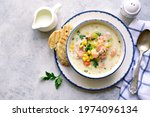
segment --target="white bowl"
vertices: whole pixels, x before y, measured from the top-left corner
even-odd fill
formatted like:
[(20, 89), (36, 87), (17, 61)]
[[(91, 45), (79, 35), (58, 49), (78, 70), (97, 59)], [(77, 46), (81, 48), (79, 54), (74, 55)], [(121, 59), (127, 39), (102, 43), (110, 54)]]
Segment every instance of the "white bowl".
[[(81, 23), (74, 28), (71, 32), (68, 38), (66, 48), (67, 53), (67, 57), (69, 61), (70, 64), (75, 71), (86, 78), (97, 79), (104, 78), (109, 75), (113, 74), (122, 64), (124, 60), (126, 52), (126, 45), (123, 37), (121, 33), (121, 31), (120, 31), (112, 24), (107, 21), (96, 19), (90, 19), (92, 20), (87, 20)], [(120, 42), (122, 46), (121, 45), (121, 50), (122, 52), (118, 62), (117, 63), (112, 69), (106, 72), (97, 74), (90, 74), (85, 72), (78, 68), (78, 67), (75, 62), (72, 61), (70, 57), (70, 53), (69, 49), (71, 40), (75, 32), (76, 32), (81, 28), (86, 25), (92, 24), (94, 23), (98, 23), (106, 26), (110, 28), (114, 31), (115, 35), (116, 33), (117, 35), (120, 40)]]

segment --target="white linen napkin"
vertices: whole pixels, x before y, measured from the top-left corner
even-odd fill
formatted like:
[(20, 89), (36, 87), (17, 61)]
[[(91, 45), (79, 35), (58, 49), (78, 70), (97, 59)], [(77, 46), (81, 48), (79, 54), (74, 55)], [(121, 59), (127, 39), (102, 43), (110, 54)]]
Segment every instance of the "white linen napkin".
[(136, 94), (134, 95), (132, 95), (129, 91), (129, 87), (132, 80), (133, 72), (139, 58), (139, 52), (136, 45), (137, 39), (140, 33), (145, 29), (150, 29), (150, 21), (144, 21), (136, 19), (129, 25), (129, 29), (132, 35), (134, 43), (135, 53), (133, 62), (129, 72), (128, 73), (123, 80), (123, 82), (120, 93), (119, 99), (122, 100), (150, 100), (150, 50), (149, 50), (146, 52), (144, 54), (142, 58), (139, 74), (138, 86), (138, 90)]

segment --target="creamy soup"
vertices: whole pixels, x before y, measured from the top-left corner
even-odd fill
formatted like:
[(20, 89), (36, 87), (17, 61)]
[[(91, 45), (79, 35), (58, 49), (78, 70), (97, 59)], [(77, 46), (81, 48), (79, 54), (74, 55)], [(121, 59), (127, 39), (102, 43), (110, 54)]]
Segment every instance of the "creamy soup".
[(118, 33), (108, 26), (103, 24), (97, 23), (91, 23), (93, 24), (88, 24), (83, 26), (78, 30), (74, 33), (69, 43), (69, 58), (76, 68), (83, 72), (85, 72), (89, 74), (99, 74), (104, 73), (111, 70), (118, 62), (120, 58), (122, 50), (122, 42)]

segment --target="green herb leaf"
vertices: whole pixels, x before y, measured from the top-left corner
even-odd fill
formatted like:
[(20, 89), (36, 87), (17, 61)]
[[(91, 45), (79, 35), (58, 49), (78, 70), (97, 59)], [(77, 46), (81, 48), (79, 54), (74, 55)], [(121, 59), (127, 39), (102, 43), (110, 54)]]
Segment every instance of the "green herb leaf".
[(84, 72), (88, 72), (88, 70), (84, 70)]
[(42, 80), (55, 80), (56, 79), (56, 75), (55, 77), (54, 73), (50, 73), (46, 71), (46, 73), (45, 71), (46, 76), (44, 76), (43, 75)]
[(61, 85), (62, 83), (62, 79), (59, 75), (55, 81), (55, 86), (57, 90)]
[(76, 38), (76, 43), (78, 40), (78, 38)]
[(48, 76), (48, 78), (51, 74), (49, 72), (45, 71), (46, 76)]
[(86, 35), (80, 35), (80, 38), (81, 40), (85, 38), (83, 37), (86, 37)]
[(80, 33), (79, 29), (77, 32), (77, 35), (81, 34)]
[(44, 76), (43, 78), (42, 76), (42, 80), (49, 80), (49, 77)]
[(97, 38), (93, 38), (90, 40), (95, 40)]
[(111, 42), (114, 40), (111, 38), (108, 40)]
[(94, 67), (96, 68), (98, 65), (98, 61), (95, 59), (93, 59), (92, 62)]
[(88, 44), (85, 49), (86, 51), (91, 50), (92, 50), (92, 45), (90, 44)]
[(100, 32), (96, 32), (97, 35), (100, 36), (101, 36), (101, 33)]
[(44, 80), (55, 80), (55, 86), (57, 90), (60, 86), (61, 86), (62, 82), (63, 79), (59, 76), (61, 75), (57, 76), (55, 76), (53, 72), (51, 73), (50, 73), (46, 71), (46, 73), (45, 71), (46, 76), (44, 76), (43, 75), (42, 80), (46, 81)]

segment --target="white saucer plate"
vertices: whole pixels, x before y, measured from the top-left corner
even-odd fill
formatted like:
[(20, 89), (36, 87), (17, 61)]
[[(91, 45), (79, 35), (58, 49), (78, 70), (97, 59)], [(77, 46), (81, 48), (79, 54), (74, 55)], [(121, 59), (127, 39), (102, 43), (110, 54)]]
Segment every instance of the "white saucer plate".
[(98, 90), (102, 89), (107, 88), (114, 85), (120, 81), (121, 79), (125, 77), (129, 70), (131, 66), (131, 64), (133, 60), (134, 53), (134, 49), (132, 37), (129, 31), (125, 25), (120, 19), (113, 15), (107, 12), (95, 10), (92, 10), (88, 11), (82, 12), (72, 17), (64, 23), (64, 25), (69, 22), (70, 23), (74, 26), (73, 27), (77, 26), (77, 25), (86, 20), (94, 19), (98, 19), (107, 21), (114, 25), (119, 31), (121, 31), (123, 37), (124, 37), (126, 45), (126, 55), (122, 64), (118, 70), (112, 74), (104, 78), (100, 79), (92, 79), (86, 78), (80, 75), (71, 67), (66, 67), (61, 65), (57, 59), (56, 52), (55, 55), (55, 59), (58, 67), (64, 77), (70, 82), (76, 86), (84, 89), (91, 90)]

